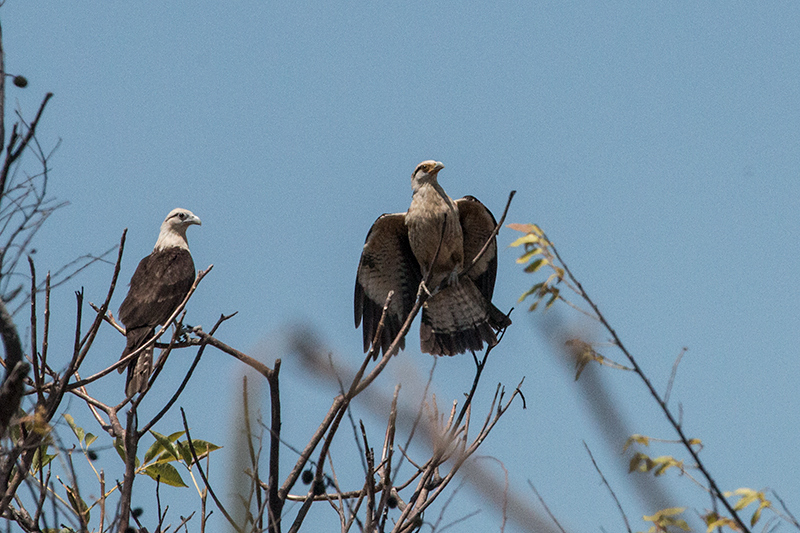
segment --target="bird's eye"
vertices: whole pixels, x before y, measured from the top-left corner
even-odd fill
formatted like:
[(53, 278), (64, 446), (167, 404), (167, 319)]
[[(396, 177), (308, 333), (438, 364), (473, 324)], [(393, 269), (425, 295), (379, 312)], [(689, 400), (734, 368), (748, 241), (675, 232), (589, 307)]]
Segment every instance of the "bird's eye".
[(184, 213), (179, 213), (179, 218), (182, 220), (186, 218), (186, 214)]

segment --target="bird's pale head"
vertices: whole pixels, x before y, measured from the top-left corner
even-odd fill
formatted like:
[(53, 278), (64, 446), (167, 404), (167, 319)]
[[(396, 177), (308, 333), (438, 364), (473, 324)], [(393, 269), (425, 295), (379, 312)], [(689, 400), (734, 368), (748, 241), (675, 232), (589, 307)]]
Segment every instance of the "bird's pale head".
[(155, 250), (163, 249), (171, 247), (179, 247), (188, 249), (188, 243), (186, 237), (186, 229), (191, 225), (202, 225), (201, 220), (197, 216), (187, 209), (179, 208), (174, 208), (167, 216), (161, 226), (159, 237), (155, 246)]
[(440, 170), (444, 168), (444, 165), (440, 162), (432, 160), (427, 160), (417, 165), (412, 175), (412, 189), (417, 190), (422, 185), (428, 183), (436, 183), (437, 179), (437, 175)]

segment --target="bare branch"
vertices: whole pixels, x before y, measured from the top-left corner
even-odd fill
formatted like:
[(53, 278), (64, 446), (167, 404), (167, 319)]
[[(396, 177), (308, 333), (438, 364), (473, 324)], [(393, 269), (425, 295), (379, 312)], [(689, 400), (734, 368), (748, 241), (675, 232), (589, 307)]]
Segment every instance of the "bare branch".
[(243, 533), (243, 531), (233, 520), (216, 495), (209, 483), (199, 460), (191, 438), (189, 428), (184, 410), (180, 408), (184, 429), (186, 433), (187, 441), (192, 458), (205, 485), (219, 509), (223, 514), (233, 528), (239, 533)]
[[(12, 415), (17, 411), (24, 391), (23, 381), (31, 366), (23, 361), (23, 355), (21, 343), (16, 327), (4, 304), (0, 298), (0, 330), (6, 354), (5, 360), (6, 374), (0, 393), (0, 438), (4, 435)], [(5, 488), (0, 485), (0, 489)]]
[(34, 119), (31, 123), (25, 135), (17, 146), (16, 142), (19, 138), (15, 130), (10, 139), (6, 150), (7, 154), (0, 172), (0, 202), (5, 193), (7, 179), (9, 170), (14, 161), (16, 161), (28, 145), (35, 134), (36, 128), (46, 105), (53, 95), (52, 93), (47, 93)]
[(584, 440), (584, 445), (593, 465), (600, 476), (602, 481), (609, 491), (617, 506), (624, 521), (628, 533), (632, 533), (632, 530), (626, 514), (623, 509), (619, 500), (605, 477), (596, 462), (591, 451)]
[[(714, 495), (725, 508), (743, 532), (750, 533), (749, 529), (734, 508), (728, 501), (685, 434), (681, 425), (672, 413), (636, 360), (626, 347), (614, 329), (604, 316), (595, 302), (591, 298), (578, 280), (573, 274), (561, 257), (556, 247), (551, 243), (551, 247), (556, 258), (563, 267), (565, 272), (576, 288), (579, 295), (591, 308), (602, 325), (611, 336), (614, 342), (627, 358), (634, 371), (644, 383), (651, 395), (656, 401), (670, 424), (678, 435), (683, 445), (697, 465), (708, 483)], [(543, 231), (542, 236), (549, 242)]]

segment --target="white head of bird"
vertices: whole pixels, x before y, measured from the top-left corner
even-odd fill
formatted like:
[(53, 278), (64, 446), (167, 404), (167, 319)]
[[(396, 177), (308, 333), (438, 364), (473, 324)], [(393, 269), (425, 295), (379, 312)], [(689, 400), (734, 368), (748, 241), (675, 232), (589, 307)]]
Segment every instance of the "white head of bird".
[(172, 247), (180, 247), (188, 250), (188, 243), (186, 237), (186, 230), (191, 225), (201, 225), (201, 220), (188, 209), (178, 208), (174, 208), (167, 216), (161, 226), (159, 236), (155, 246), (153, 250), (160, 250)]

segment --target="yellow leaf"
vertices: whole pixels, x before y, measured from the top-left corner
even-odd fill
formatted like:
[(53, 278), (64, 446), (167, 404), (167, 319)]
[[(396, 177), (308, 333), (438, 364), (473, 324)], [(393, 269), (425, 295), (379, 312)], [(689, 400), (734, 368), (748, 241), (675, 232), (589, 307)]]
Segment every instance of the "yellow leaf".
[(739, 531), (739, 526), (731, 519), (727, 517), (720, 517), (717, 513), (711, 512), (706, 515), (702, 516), (707, 526), (707, 533), (711, 533), (718, 528), (727, 527), (735, 531)]
[(517, 239), (508, 246), (513, 247), (518, 247), (524, 244), (532, 244), (539, 243), (541, 239), (537, 235), (527, 234)]
[(645, 446), (649, 446), (649, 437), (643, 435), (635, 434), (629, 437), (626, 441), (623, 448), (623, 452), (625, 452), (629, 446), (635, 442), (636, 443), (641, 444)]
[(760, 517), (762, 509), (762, 507), (759, 507), (753, 514), (750, 521), (751, 525), (751, 527), (755, 525), (758, 521)]
[(519, 264), (527, 263), (531, 258), (542, 253), (542, 248), (537, 247), (529, 251), (524, 254), (519, 258), (515, 261)]
[(681, 520), (677, 521), (669, 517), (681, 514), (685, 511), (686, 507), (676, 507), (674, 508), (668, 508), (657, 511), (654, 515), (648, 516), (647, 515), (643, 516), (643, 520), (653, 522), (659, 524), (663, 524), (666, 520), (669, 525), (676, 525), (682, 528), (684, 528), (675, 522), (684, 522)]
[(757, 495), (752, 493), (742, 496), (740, 499), (734, 506), (734, 510), (738, 511), (746, 507), (751, 503), (757, 499)]

